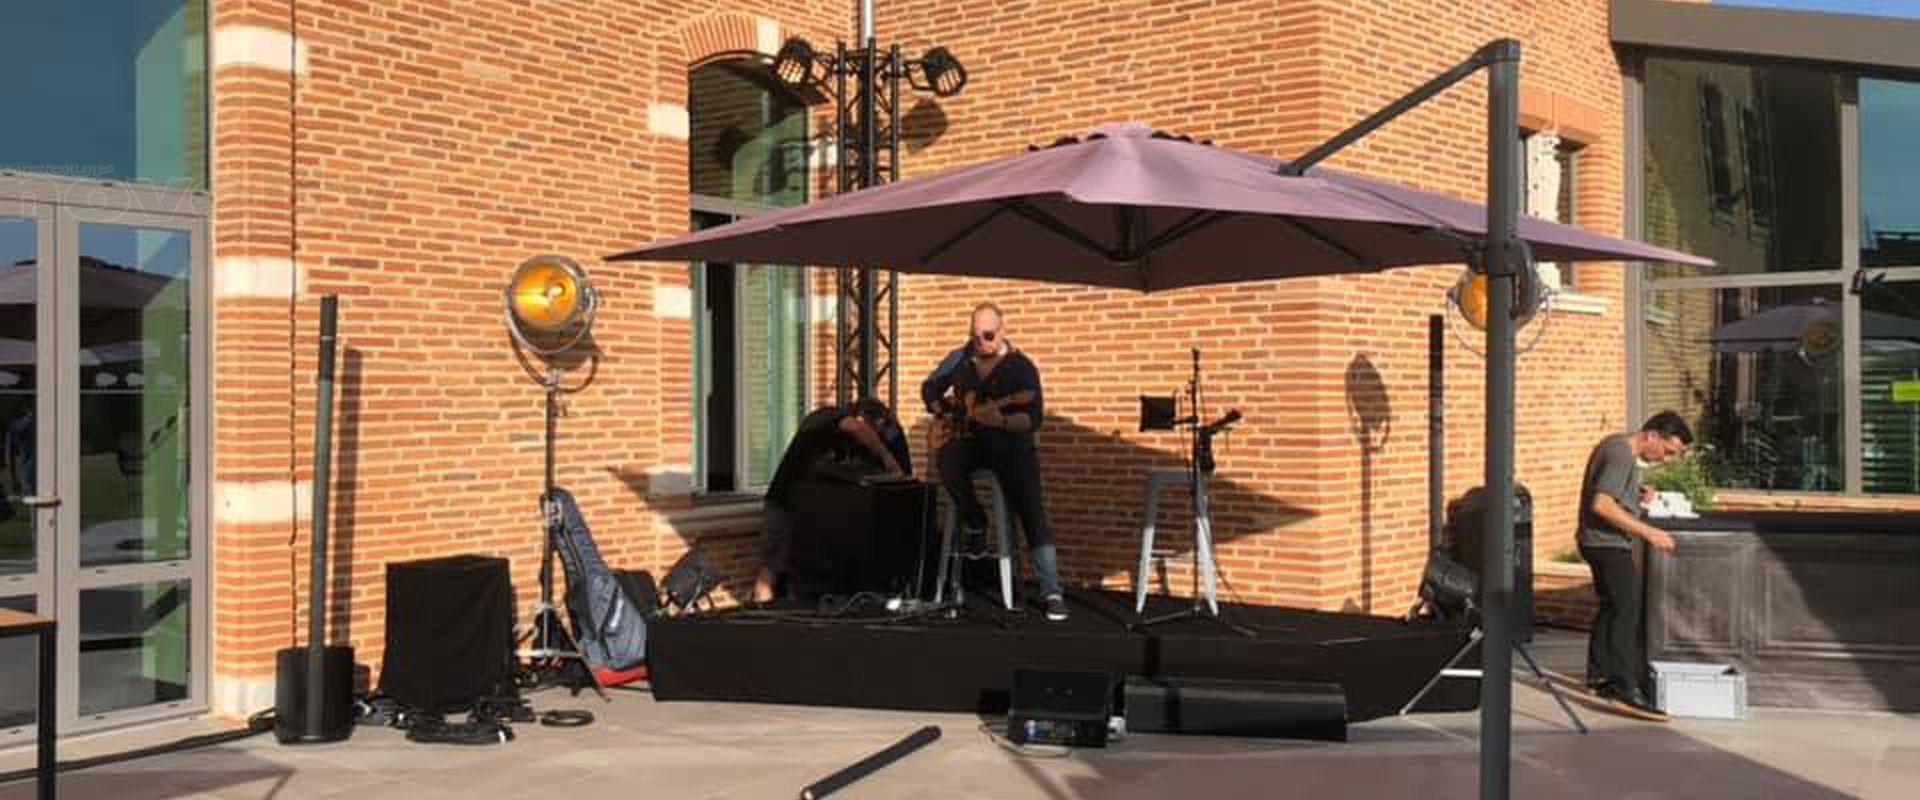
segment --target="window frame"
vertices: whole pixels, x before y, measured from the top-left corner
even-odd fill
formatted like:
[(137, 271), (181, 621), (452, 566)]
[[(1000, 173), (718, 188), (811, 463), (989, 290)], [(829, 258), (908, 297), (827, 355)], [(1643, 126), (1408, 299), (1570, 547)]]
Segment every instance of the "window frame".
[[(1846, 498), (1920, 498), (1920, 493), (1865, 493), (1863, 457), (1862, 297), (1853, 289), (1860, 278), (1883, 276), (1890, 282), (1920, 281), (1920, 265), (1862, 267), (1860, 246), (1861, 180), (1861, 133), (1859, 85), (1862, 78), (1914, 82), (1916, 76), (1898, 71), (1804, 63), (1798, 65), (1834, 76), (1839, 81), (1838, 138), (1840, 181), (1840, 259), (1832, 268), (1794, 271), (1654, 277), (1644, 262), (1631, 263), (1627, 278), (1626, 315), (1629, 418), (1636, 420), (1649, 416), (1646, 344), (1647, 326), (1662, 324), (1660, 306), (1651, 301), (1662, 290), (1778, 287), (1783, 286), (1834, 286), (1840, 294), (1842, 327), (1840, 442), (1843, 472), (1840, 491), (1741, 489), (1759, 494)], [(1624, 53), (1627, 145), (1625, 156), (1626, 230), (1633, 237), (1644, 241), (1647, 231), (1644, 171), (1647, 144), (1645, 82), (1647, 57), (1753, 68), (1780, 62), (1766, 57), (1713, 56), (1651, 48)], [(1710, 209), (1713, 224), (1739, 224), (1739, 218)], [(1779, 219), (1776, 208), (1768, 222)], [(1703, 80), (1701, 105), (1706, 107)]]
[[(691, 474), (688, 491), (696, 497), (754, 497), (765, 493), (766, 482), (750, 482), (752, 410), (748, 408), (747, 323), (745, 299), (749, 268), (762, 264), (732, 264), (733, 338), (732, 357), (734, 401), (732, 407), (734, 487), (715, 491), (711, 487), (708, 406), (706, 401), (712, 390), (711, 358), (701, 358), (711, 351), (712, 320), (707, 316), (708, 263), (696, 262), (689, 266), (691, 377)], [(811, 281), (803, 278), (795, 323), (809, 333), (796, 342), (800, 350), (797, 380), (801, 400), (792, 412), (791, 427), (796, 427), (811, 399), (813, 343), (811, 333), (814, 317), (809, 290)], [(689, 224), (698, 215), (713, 215), (737, 222), (784, 206), (695, 193), (692, 173), (688, 174)], [(765, 59), (749, 57), (700, 63), (689, 70), (688, 111), (693, 109), (692, 72), (709, 68), (768, 68)], [(802, 204), (810, 198), (818, 164), (810, 148), (801, 147), (803, 179), (800, 189)], [(802, 141), (811, 141), (812, 118), (809, 112), (802, 110)], [(778, 91), (775, 83), (756, 81), (766, 92)], [(804, 98), (795, 96), (796, 105), (803, 109), (808, 106)], [(768, 444), (775, 451), (784, 449), (785, 441)], [(689, 152), (701, 143), (689, 137)], [(762, 94), (763, 105), (772, 99)]]

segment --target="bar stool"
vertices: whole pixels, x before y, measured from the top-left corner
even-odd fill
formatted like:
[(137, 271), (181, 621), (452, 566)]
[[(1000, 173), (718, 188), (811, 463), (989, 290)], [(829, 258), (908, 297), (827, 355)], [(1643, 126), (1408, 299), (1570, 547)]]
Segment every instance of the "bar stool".
[[(984, 480), (990, 496), (989, 528), (996, 532), (997, 556), (1003, 605), (1008, 611), (1013, 609), (1011, 532), (1014, 521), (1002, 486), (990, 470), (978, 469), (969, 475), (976, 487)], [(967, 560), (968, 556), (957, 549), (958, 532), (961, 524), (959, 507), (948, 497), (943, 524), (935, 603), (944, 602), (951, 574), (955, 604), (963, 602), (963, 571), (955, 562)]]
[[(1138, 570), (1135, 576), (1136, 615), (1144, 611), (1152, 559), (1159, 495), (1166, 488), (1191, 486), (1193, 481), (1192, 473), (1184, 469), (1149, 470), (1146, 487), (1145, 520), (1142, 529)], [(1208, 477), (1201, 473), (1194, 495), (1196, 507), (1194, 517), (1196, 569), (1202, 582), (1203, 596), (1211, 613), (1217, 616), (1216, 575), (1211, 536), (1211, 526), (1207, 487)]]

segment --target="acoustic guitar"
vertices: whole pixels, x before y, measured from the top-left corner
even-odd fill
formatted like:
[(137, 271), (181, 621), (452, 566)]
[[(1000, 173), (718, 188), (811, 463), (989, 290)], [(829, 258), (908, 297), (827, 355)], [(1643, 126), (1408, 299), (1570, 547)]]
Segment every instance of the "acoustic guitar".
[(977, 426), (973, 417), (982, 410), (990, 408), (997, 410), (1013, 405), (1029, 404), (1034, 398), (1034, 391), (1022, 390), (1004, 397), (983, 401), (975, 391), (955, 392), (942, 399), (934, 424), (930, 427), (928, 440), (929, 452), (936, 452), (950, 442), (968, 440)]

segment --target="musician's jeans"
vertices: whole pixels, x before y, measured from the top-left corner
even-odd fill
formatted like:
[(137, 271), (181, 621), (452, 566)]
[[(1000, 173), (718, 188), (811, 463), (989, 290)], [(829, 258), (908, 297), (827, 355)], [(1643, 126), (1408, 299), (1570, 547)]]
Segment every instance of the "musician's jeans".
[(976, 469), (989, 469), (1000, 483), (1010, 508), (1024, 532), (1043, 597), (1060, 593), (1056, 549), (1052, 532), (1043, 508), (1040, 471), (1036, 451), (1030, 446), (1009, 447), (986, 444), (977, 439), (966, 442), (953, 442), (942, 448), (935, 457), (942, 484), (959, 511), (964, 525), (978, 529), (987, 529), (987, 515), (975, 494), (970, 475)]

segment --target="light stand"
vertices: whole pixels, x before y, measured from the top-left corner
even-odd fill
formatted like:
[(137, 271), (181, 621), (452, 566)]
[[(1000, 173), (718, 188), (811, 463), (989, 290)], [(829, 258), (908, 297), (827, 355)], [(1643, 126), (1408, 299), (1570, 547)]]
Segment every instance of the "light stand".
[(571, 542), (565, 537), (559, 508), (552, 500), (557, 487), (556, 462), (557, 421), (561, 413), (562, 374), (553, 359), (570, 351), (588, 334), (597, 308), (598, 294), (588, 283), (584, 272), (570, 260), (555, 256), (539, 256), (522, 263), (509, 283), (505, 300), (506, 325), (517, 344), (546, 361), (543, 373), (522, 362), (544, 388), (544, 473), (540, 507), (544, 524), (538, 582), (540, 591), (527, 631), (517, 638), (517, 657), (526, 660), (534, 671), (559, 670), (566, 660), (578, 661), (601, 699), (611, 701), (553, 604), (553, 564), (555, 540), (571, 548)]
[[(1421, 618), (1425, 612), (1442, 621), (1449, 616), (1449, 610), (1457, 606), (1468, 619), (1478, 617), (1470, 585), (1447, 585), (1439, 582), (1446, 576), (1434, 573), (1436, 569), (1462, 570), (1444, 553), (1442, 545), (1444, 486), (1444, 321), (1441, 315), (1432, 315), (1429, 321), (1429, 567), (1421, 588), (1421, 599), (1407, 614), (1408, 622)], [(1457, 668), (1456, 664), (1482, 642), (1484, 634), (1476, 618), (1467, 641), (1399, 711), (1406, 716), (1444, 678), (1484, 679), (1483, 670)], [(1536, 660), (1526, 642), (1515, 636), (1510, 642), (1514, 653), (1518, 654), (1560, 707), (1574, 727), (1583, 735), (1589, 730)], [(1454, 582), (1471, 576), (1458, 575)]]
[[(1202, 425), (1200, 350), (1193, 347), (1191, 376), (1186, 388), (1191, 415), (1172, 421), (1171, 427), (1187, 427), (1191, 431), (1187, 481), (1190, 491), (1190, 506), (1195, 526), (1195, 572), (1202, 586), (1187, 609), (1142, 619), (1130, 625), (1130, 629), (1138, 631), (1163, 623), (1190, 618), (1198, 618), (1216, 622), (1245, 637), (1255, 638), (1255, 632), (1222, 617), (1219, 612), (1216, 587), (1217, 573), (1213, 551), (1209, 483), (1215, 469), (1212, 447), (1212, 437), (1227, 430), (1241, 419), (1240, 411), (1231, 410), (1219, 420)], [(1143, 541), (1142, 548), (1150, 548), (1150, 542)], [(1146, 577), (1143, 573), (1139, 578), (1144, 586)], [(1149, 422), (1143, 418), (1143, 429)]]

